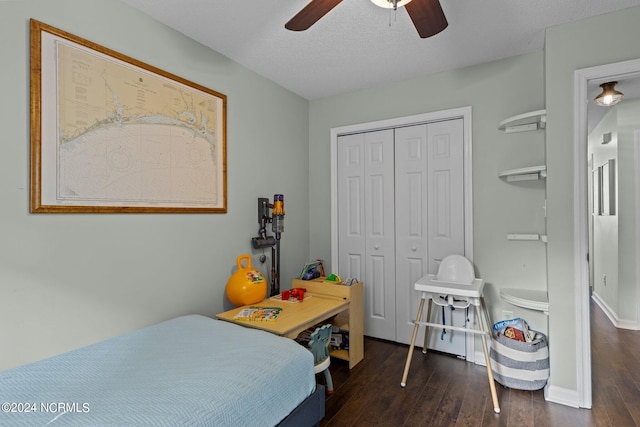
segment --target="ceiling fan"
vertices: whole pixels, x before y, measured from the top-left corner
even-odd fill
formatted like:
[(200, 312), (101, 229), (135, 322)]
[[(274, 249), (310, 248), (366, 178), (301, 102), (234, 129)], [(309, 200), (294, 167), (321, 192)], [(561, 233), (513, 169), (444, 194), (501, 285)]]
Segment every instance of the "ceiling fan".
[[(404, 6), (421, 38), (428, 38), (444, 30), (448, 25), (445, 15), (438, 0), (370, 0), (375, 4), (382, 7), (397, 9), (398, 6)], [(286, 29), (294, 31), (304, 31), (313, 25), (343, 0), (312, 0), (289, 21), (285, 25)]]

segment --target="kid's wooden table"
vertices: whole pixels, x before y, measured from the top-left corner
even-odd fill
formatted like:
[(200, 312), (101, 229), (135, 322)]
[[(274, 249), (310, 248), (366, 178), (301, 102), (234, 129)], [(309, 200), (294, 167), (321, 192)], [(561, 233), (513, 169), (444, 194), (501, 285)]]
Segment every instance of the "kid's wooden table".
[[(349, 302), (341, 298), (334, 298), (322, 295), (309, 294), (300, 302), (289, 302), (268, 298), (258, 303), (236, 308), (216, 315), (218, 319), (238, 324), (244, 326), (262, 330), (290, 338), (296, 338), (300, 332), (336, 315), (349, 307)], [(255, 321), (234, 319), (235, 315), (243, 309), (251, 306), (262, 307), (281, 307), (282, 311), (274, 321)]]

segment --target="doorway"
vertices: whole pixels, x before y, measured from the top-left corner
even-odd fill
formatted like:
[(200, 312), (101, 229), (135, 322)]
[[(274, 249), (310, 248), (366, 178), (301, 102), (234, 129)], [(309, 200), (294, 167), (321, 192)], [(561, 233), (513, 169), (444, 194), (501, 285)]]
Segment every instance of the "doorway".
[[(622, 81), (640, 78), (640, 60), (634, 60), (577, 70), (574, 74), (574, 212), (575, 222), (574, 247), (575, 286), (577, 323), (577, 343), (576, 348), (577, 388), (580, 407), (591, 408), (592, 402), (591, 351), (590, 318), (589, 314), (590, 298), (590, 268), (588, 259), (589, 253), (589, 205), (588, 178), (591, 174), (588, 160), (587, 141), (591, 125), (587, 102), (592, 98), (590, 89), (594, 84), (609, 81)], [(638, 230), (640, 226), (640, 213), (637, 208), (639, 187), (638, 180), (638, 140), (636, 136), (635, 145), (636, 172), (633, 178), (635, 182), (635, 224), (636, 254), (640, 244), (638, 240)], [(640, 320), (640, 281), (636, 266), (635, 285), (636, 323)]]

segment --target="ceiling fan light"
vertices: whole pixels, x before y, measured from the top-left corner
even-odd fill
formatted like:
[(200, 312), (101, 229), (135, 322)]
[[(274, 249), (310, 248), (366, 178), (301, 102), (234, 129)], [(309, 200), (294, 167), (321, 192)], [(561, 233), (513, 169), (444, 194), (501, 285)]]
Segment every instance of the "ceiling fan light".
[(371, 0), (374, 4), (380, 7), (388, 9), (391, 8), (395, 8), (404, 6), (410, 2), (412, 0), (397, 0), (395, 7), (394, 6), (394, 0)]
[(617, 104), (623, 97), (623, 93), (616, 90), (615, 86), (618, 82), (616, 81), (601, 84), (602, 92), (593, 100), (597, 105), (604, 106), (611, 106)]

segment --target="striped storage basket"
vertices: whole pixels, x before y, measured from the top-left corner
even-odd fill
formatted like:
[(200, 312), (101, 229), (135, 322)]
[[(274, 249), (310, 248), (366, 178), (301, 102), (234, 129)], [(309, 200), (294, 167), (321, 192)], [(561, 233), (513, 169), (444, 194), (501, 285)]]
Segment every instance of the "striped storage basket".
[(535, 339), (531, 342), (523, 342), (512, 339), (493, 331), (493, 339), (491, 343), (490, 357), (494, 379), (504, 386), (516, 389), (527, 390), (537, 390), (542, 388), (546, 385), (549, 375), (549, 354), (546, 335), (535, 331)]

